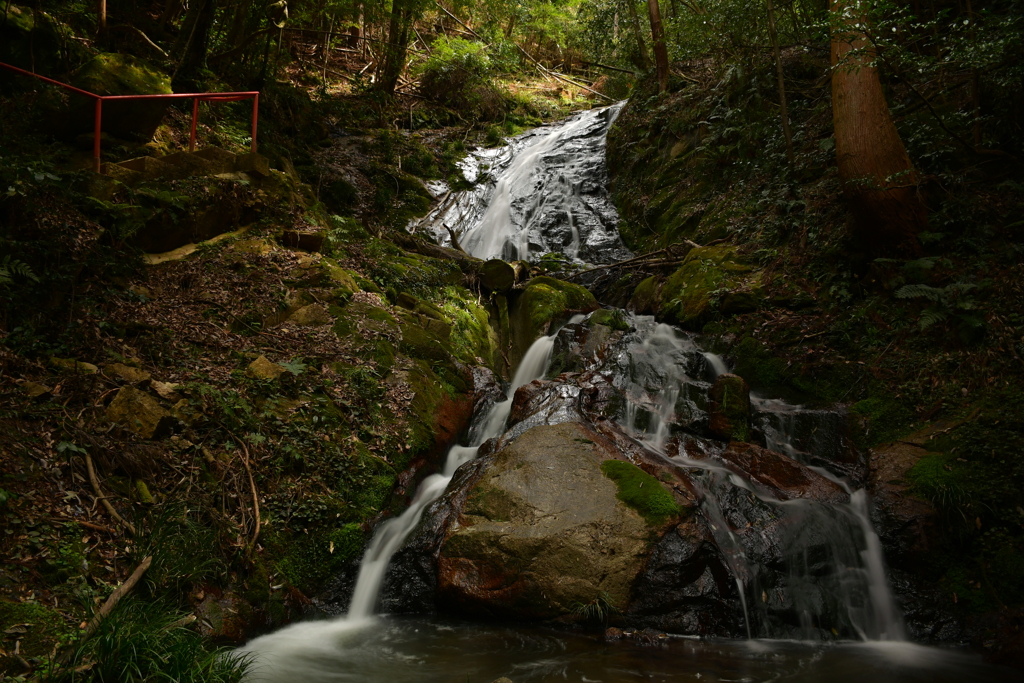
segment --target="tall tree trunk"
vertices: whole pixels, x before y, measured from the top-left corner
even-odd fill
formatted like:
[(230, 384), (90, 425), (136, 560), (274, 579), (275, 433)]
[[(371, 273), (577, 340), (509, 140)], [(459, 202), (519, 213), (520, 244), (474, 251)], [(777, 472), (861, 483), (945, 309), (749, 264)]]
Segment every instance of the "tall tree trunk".
[(636, 7), (634, 0), (625, 0), (630, 13), (632, 26), (638, 46), (640, 64), (638, 65), (643, 71), (647, 71), (650, 67), (650, 60), (643, 37)]
[(193, 90), (198, 89), (200, 71), (206, 67), (206, 61), (208, 54), (210, 33), (216, 15), (216, 0), (194, 0), (198, 7), (194, 22), (183, 51), (182, 57), (172, 78), (172, 89), (177, 92)]
[(776, 27), (773, 4), (772, 0), (767, 0), (767, 5), (769, 24), (769, 33), (772, 44), (776, 66), (782, 124), (786, 145), (787, 159), (791, 169), (795, 162), (792, 138), (789, 122), (787, 101), (781, 53)]
[(388, 94), (393, 94), (401, 74), (404, 69), (413, 13), (411, 5), (414, 0), (393, 0), (387, 42), (383, 47), (384, 56), (378, 71), (377, 89)]
[(105, 34), (107, 26), (107, 15), (106, 0), (96, 0), (97, 4), (97, 34), (101, 35)]
[(653, 49), (655, 56), (656, 71), (660, 94), (667, 90), (668, 78), (668, 58), (658, 0), (647, 0), (652, 36)]
[(866, 21), (865, 0), (831, 0), (832, 105), (838, 172), (857, 230), (871, 254), (914, 254), (920, 249), (917, 235), (927, 227), (927, 212), (918, 190), (917, 176), (891, 117), (874, 63), (875, 51), (862, 28)]

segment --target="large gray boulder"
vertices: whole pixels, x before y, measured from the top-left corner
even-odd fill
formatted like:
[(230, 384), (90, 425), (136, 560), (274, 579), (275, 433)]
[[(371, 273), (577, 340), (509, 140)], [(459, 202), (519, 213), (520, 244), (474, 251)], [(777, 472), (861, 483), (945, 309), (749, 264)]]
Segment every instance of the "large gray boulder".
[[(650, 527), (642, 515), (618, 497), (618, 485), (602, 472), (602, 463), (616, 455), (603, 438), (579, 422), (533, 427), (510, 445), (492, 455), (486, 469), (470, 490), (457, 521), (450, 526), (439, 556), (438, 597), (469, 612), (500, 614), (523, 618), (553, 618), (581, 612), (589, 605), (625, 609), (635, 580), (649, 551)], [(659, 486), (652, 477), (649, 486)]]

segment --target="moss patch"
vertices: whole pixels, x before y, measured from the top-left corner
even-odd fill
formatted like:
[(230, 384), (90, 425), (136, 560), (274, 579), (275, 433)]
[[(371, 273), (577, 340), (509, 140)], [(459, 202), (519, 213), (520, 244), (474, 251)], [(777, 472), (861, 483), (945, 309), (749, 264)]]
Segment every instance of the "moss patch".
[(518, 352), (523, 354), (532, 342), (542, 335), (548, 333), (552, 322), (571, 313), (586, 313), (598, 308), (597, 302), (593, 295), (584, 287), (545, 276), (532, 279), (515, 302), (510, 316), (511, 330)]
[(670, 493), (666, 491), (657, 479), (631, 463), (618, 460), (605, 460), (601, 466), (601, 471), (618, 486), (617, 498), (638, 512), (651, 524), (661, 524), (668, 518), (683, 513), (683, 508), (677, 504)]

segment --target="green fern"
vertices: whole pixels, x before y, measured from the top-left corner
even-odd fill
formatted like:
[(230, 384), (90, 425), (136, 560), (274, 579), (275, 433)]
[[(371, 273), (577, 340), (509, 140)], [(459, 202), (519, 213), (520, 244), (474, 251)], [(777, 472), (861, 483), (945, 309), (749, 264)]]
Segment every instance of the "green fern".
[(931, 301), (936, 302), (940, 301), (945, 292), (944, 288), (937, 288), (922, 284), (911, 284), (903, 287), (895, 292), (895, 296), (902, 299), (917, 298), (925, 298)]
[(0, 287), (12, 283), (14, 277), (22, 277), (33, 282), (39, 282), (39, 279), (28, 265), (21, 261), (11, 258), (8, 254), (0, 264)]

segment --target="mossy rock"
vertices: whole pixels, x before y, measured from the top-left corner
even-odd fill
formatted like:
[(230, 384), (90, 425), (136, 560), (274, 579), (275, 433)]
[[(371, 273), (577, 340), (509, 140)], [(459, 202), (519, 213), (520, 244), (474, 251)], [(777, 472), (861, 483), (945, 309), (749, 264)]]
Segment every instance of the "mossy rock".
[[(120, 95), (171, 94), (170, 77), (145, 60), (124, 54), (100, 54), (72, 73), (71, 83), (78, 88), (100, 95)], [(104, 102), (102, 131), (118, 139), (151, 140), (162, 120), (168, 106), (168, 99)], [(68, 133), (75, 134), (92, 130), (93, 124), (93, 101), (83, 102), (83, 97), (73, 99), (72, 128)]]
[(492, 259), (485, 262), (480, 266), (479, 275), (481, 284), (489, 290), (497, 292), (506, 292), (514, 286), (515, 282), (515, 270), (512, 265), (500, 259)]
[(660, 318), (690, 329), (699, 329), (716, 313), (738, 313), (756, 309), (763, 296), (759, 273), (741, 261), (734, 246), (722, 245), (695, 248), (690, 251), (677, 271), (670, 276), (655, 295), (655, 284), (648, 281), (641, 283), (634, 295), (634, 305), (641, 303), (656, 311)]
[(523, 354), (536, 339), (545, 334), (550, 333), (552, 324), (560, 321), (575, 313), (587, 313), (599, 308), (598, 304), (592, 293), (582, 286), (545, 276), (532, 278), (514, 303), (509, 317), (514, 353), (517, 359)]
[[(0, 624), (6, 633), (6, 638), (10, 639), (8, 649), (13, 650), (14, 640), (20, 641), (20, 657), (25, 658), (36, 658), (45, 659), (51, 652), (55, 643), (72, 635), (76, 629), (69, 626), (63, 617), (57, 612), (38, 602), (12, 602), (0, 599)], [(0, 656), (0, 674), (6, 671), (20, 673), (23, 669), (14, 656)]]
[(407, 452), (406, 461), (415, 455), (439, 454), (447, 449), (469, 425), (473, 407), (472, 381), (454, 366), (436, 365), (432, 368), (426, 361), (420, 361), (408, 372), (407, 379), (415, 394), (410, 406), (410, 429), (409, 444), (412, 448)]
[(656, 478), (634, 465), (624, 461), (610, 459), (603, 462), (600, 468), (603, 474), (616, 483), (618, 489), (617, 498), (638, 512), (651, 524), (660, 525), (669, 518), (680, 515), (684, 510)]
[(625, 331), (629, 329), (629, 325), (620, 309), (599, 309), (592, 314), (589, 319), (590, 324), (595, 325), (603, 325), (617, 331)]

